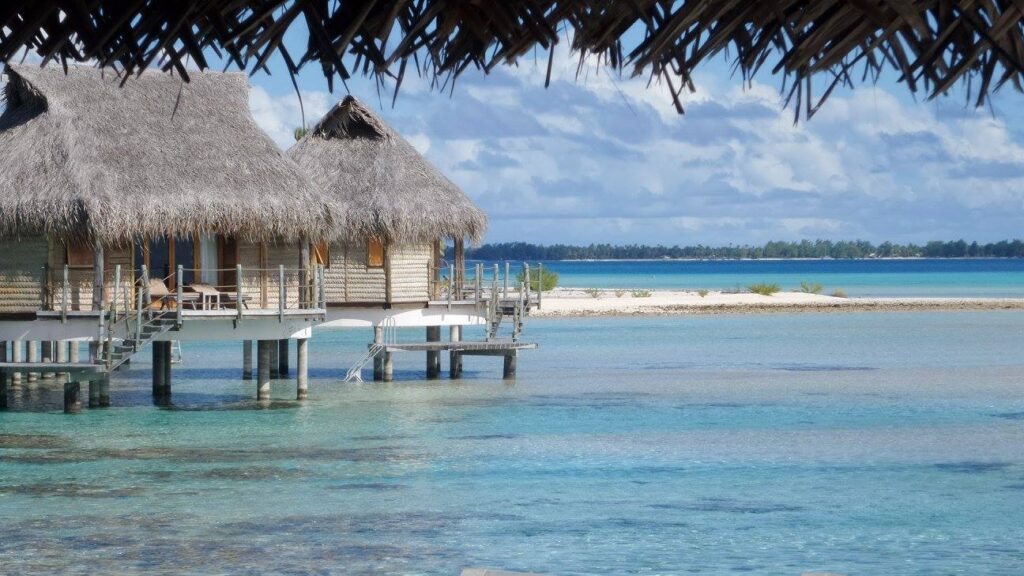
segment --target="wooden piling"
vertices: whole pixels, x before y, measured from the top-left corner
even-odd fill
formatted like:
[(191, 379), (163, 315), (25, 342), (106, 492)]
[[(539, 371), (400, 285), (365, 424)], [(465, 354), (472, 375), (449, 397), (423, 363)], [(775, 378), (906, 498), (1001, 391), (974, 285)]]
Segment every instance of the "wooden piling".
[(517, 355), (516, 351), (512, 351), (504, 355), (503, 372), (503, 379), (514, 379), (516, 376), (516, 363)]
[[(461, 378), (462, 370), (462, 354), (454, 350), (450, 352), (450, 379), (457, 379)], [(455, 325), (450, 327), (450, 342), (457, 342), (461, 341), (461, 326)]]
[(166, 377), (164, 366), (165, 363), (169, 363), (170, 358), (165, 355), (165, 349), (161, 341), (151, 343), (152, 353), (152, 394), (154, 401), (159, 403), (162, 399), (163, 392), (165, 388), (164, 378)]
[(7, 341), (0, 340), (0, 362), (8, 362), (8, 345)]
[(8, 407), (8, 388), (9, 376), (8, 372), (0, 370), (0, 410), (6, 410)]
[(282, 339), (278, 341), (279, 350), (278, 354), (279, 362), (279, 373), (280, 377), (287, 377), (290, 371), (289, 360), (289, 339)]
[[(373, 357), (374, 364), (373, 373), (373, 381), (381, 381), (384, 379), (383, 372), (383, 354), (379, 354)], [(383, 327), (378, 325), (374, 327), (374, 344), (379, 344), (383, 343)]]
[(269, 364), (270, 378), (275, 379), (280, 377), (280, 370), (279, 345), (277, 340), (270, 340), (265, 342), (267, 342), (269, 357)]
[[(426, 374), (428, 379), (436, 379), (440, 377), (441, 367), (440, 351), (436, 350), (426, 351)], [(441, 326), (428, 326), (426, 329), (426, 342), (439, 342), (441, 337)]]
[(251, 380), (253, 377), (253, 369), (252, 365), (253, 355), (253, 340), (243, 340), (243, 352), (242, 375), (243, 380)]
[(270, 397), (271, 363), (271, 348), (275, 345), (274, 341), (262, 340), (257, 341), (257, 401), (269, 401)]
[(91, 409), (100, 407), (99, 394), (99, 381), (94, 377), (94, 379), (88, 382), (88, 407)]
[(161, 343), (164, 347), (164, 352), (163, 354), (166, 360), (163, 365), (164, 373), (163, 381), (164, 385), (163, 395), (164, 401), (169, 403), (172, 395), (172, 364), (173, 354), (172, 349), (173, 341), (166, 341)]
[(297, 339), (296, 344), (297, 368), (297, 400), (304, 400), (308, 398), (308, 339)]
[(69, 381), (64, 384), (64, 412), (68, 414), (77, 413), (81, 411), (80, 386), (80, 383), (76, 381)]
[(99, 391), (99, 407), (108, 407), (111, 405), (110, 400), (110, 389), (109, 391), (110, 378), (108, 374), (99, 375), (98, 383)]

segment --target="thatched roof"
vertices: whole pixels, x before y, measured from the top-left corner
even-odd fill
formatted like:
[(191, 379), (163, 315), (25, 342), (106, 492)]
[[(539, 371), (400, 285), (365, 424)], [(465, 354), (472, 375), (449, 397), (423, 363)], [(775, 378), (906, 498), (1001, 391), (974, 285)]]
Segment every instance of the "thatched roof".
[[(785, 76), (800, 109), (809, 114), (835, 83), (860, 83), (887, 69), (895, 71), (910, 90), (939, 94), (963, 80), (980, 104), (990, 92), (1007, 82), (1019, 87), (1024, 66), (1024, 8), (1018, 0), (713, 0), (505, 0), (493, 2), (441, 0), (347, 0), (338, 3), (321, 0), (198, 0), (185, 3), (169, 0), (127, 3), (120, 0), (0, 2), (0, 59), (12, 59), (26, 46), (46, 58), (77, 61), (94, 60), (132, 72), (145, 70), (153, 62), (186, 75), (186, 58), (206, 69), (208, 49), (217, 50), (240, 68), (259, 69), (279, 51), (293, 74), (306, 63), (318, 64), (328, 78), (346, 78), (353, 72), (402, 78), (408, 64), (443, 84), (469, 67), (488, 69), (550, 47), (571, 35), (574, 49), (582, 55), (599, 54), (616, 70), (661, 76), (682, 91), (700, 63), (724, 52), (746, 80), (766, 63)], [(285, 34), (293, 25), (308, 31), (308, 43), (288, 47)]]
[(6, 70), (9, 78), (5, 91), (7, 109), (0, 118), (0, 227), (7, 236), (47, 230), (61, 237), (96, 238), (113, 243), (142, 235), (181, 235), (204, 232), (229, 234), (251, 239), (319, 234), (328, 227), (327, 213), (300, 170), (253, 121), (248, 108), (248, 83), (244, 74), (194, 73), (188, 85), (168, 74), (149, 74), (120, 87), (120, 79), (92, 68), (71, 67), (66, 73), (58, 67), (12, 65)]
[(443, 175), (368, 107), (349, 95), (335, 106), (298, 142), (288, 151), (289, 156), (299, 164), (318, 186), (336, 218), (333, 236), (337, 238), (357, 238), (370, 236), (391, 242), (415, 242), (436, 240), (444, 237), (480, 239), (486, 227), (486, 216), (465, 195), (460, 189)]

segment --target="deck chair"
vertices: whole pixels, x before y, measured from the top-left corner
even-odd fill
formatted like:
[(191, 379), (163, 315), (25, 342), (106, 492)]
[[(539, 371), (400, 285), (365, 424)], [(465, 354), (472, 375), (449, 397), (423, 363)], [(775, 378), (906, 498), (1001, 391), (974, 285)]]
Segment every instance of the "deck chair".
[[(172, 309), (179, 305), (177, 293), (170, 291), (162, 279), (149, 279), (149, 291), (151, 298), (149, 308), (161, 310), (168, 309)], [(181, 305), (191, 304), (192, 309), (196, 309), (196, 303), (200, 298), (198, 294), (192, 293), (183, 293)]]

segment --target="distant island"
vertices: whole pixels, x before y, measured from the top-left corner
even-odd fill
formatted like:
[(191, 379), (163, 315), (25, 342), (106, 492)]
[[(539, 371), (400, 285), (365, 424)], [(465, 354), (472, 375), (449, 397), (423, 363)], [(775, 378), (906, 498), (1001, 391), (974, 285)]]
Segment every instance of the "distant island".
[(1017, 239), (981, 244), (977, 242), (969, 243), (961, 239), (954, 241), (929, 241), (923, 245), (886, 242), (876, 245), (868, 241), (858, 240), (851, 241), (805, 240), (798, 242), (771, 241), (761, 246), (745, 245), (717, 247), (699, 245), (689, 246), (591, 244), (586, 246), (578, 246), (562, 244), (541, 245), (519, 242), (485, 244), (467, 251), (467, 258), (482, 260), (615, 260), (642, 259), (819, 259), (823, 258), (846, 259), (881, 258), (986, 258), (1024, 258), (1024, 241)]

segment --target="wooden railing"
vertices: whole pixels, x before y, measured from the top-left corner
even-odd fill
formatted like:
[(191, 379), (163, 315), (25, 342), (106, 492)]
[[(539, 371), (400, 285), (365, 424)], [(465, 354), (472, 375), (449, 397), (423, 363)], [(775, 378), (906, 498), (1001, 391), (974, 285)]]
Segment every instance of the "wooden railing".
[[(280, 267), (274, 268), (246, 268), (240, 265), (232, 269), (205, 270), (219, 274), (229, 272), (234, 274), (234, 282), (227, 284), (211, 284), (198, 281), (202, 271), (178, 266), (172, 274), (158, 279), (162, 291), (156, 295), (152, 291), (150, 270), (144, 265), (139, 268), (138, 276), (131, 271), (123, 271), (119, 264), (103, 274), (103, 296), (101, 310), (94, 310), (93, 297), (96, 284), (85, 277), (84, 271), (65, 266), (57, 271), (43, 268), (41, 286), (41, 309), (60, 312), (63, 322), (73, 312), (90, 311), (109, 312), (113, 321), (127, 310), (162, 309), (174, 310), (179, 324), (184, 313), (190, 310), (234, 310), (240, 319), (246, 310), (277, 310), (282, 319), (286, 311), (321, 309), (327, 307), (323, 267), (319, 265), (303, 269)], [(184, 282), (188, 275), (193, 276), (193, 282)]]

